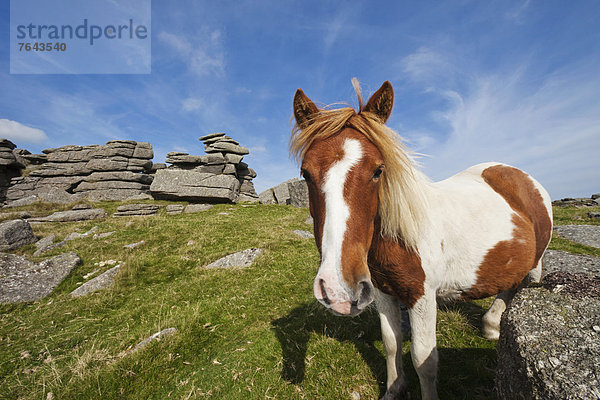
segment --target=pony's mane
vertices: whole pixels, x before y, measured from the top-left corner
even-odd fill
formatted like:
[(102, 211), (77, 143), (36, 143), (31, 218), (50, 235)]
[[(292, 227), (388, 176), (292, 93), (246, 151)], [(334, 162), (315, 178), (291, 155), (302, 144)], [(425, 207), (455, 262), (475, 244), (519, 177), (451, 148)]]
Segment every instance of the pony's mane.
[(363, 104), (359, 86), (355, 84), (355, 90), (358, 96), (359, 108), (358, 112), (350, 107), (336, 108), (325, 107), (310, 117), (310, 123), (302, 128), (296, 123), (293, 127), (289, 145), (290, 153), (297, 162), (301, 161), (313, 142), (325, 139), (339, 133), (346, 127), (351, 127), (361, 133), (379, 149), (386, 167), (379, 186), (379, 214), (381, 218), (381, 235), (386, 238), (401, 241), (410, 248), (417, 252), (417, 242), (423, 221), (426, 217), (427, 204), (424, 189), (428, 180), (418, 169), (412, 153), (403, 145), (400, 137), (395, 131), (383, 124), (378, 116), (370, 112), (363, 111)]

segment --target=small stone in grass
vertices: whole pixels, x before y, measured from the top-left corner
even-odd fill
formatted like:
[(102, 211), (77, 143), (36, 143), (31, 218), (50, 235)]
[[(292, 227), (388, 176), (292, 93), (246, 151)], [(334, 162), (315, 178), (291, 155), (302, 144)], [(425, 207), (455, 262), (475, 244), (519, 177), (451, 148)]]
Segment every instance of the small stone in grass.
[(143, 240), (139, 242), (126, 245), (123, 246), (124, 248), (133, 249), (145, 243), (145, 240)]

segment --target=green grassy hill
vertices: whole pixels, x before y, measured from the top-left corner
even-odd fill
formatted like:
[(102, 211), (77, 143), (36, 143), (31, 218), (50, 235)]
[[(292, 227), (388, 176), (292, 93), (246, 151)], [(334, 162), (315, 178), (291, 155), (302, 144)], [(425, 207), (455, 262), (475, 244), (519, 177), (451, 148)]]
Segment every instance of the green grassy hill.
[[(313, 298), (312, 285), (319, 258), (314, 242), (291, 233), (295, 229), (311, 230), (304, 222), (308, 211), (285, 206), (243, 205), (219, 205), (203, 213), (168, 216), (163, 213), (154, 217), (111, 218), (99, 221), (43, 224), (33, 228), (38, 237), (56, 233), (59, 240), (72, 231), (85, 232), (97, 224), (98, 232), (117, 231), (102, 241), (89, 237), (78, 239), (37, 259), (32, 257), (34, 244), (18, 251), (35, 261), (67, 251), (75, 251), (84, 261), (50, 296), (38, 302), (0, 306), (0, 399), (46, 399), (50, 392), (53, 399), (192, 399), (211, 398), (234, 399), (351, 399), (354, 391), (363, 399), (376, 399), (385, 391), (385, 362), (377, 314), (373, 308), (354, 319), (335, 317), (324, 310)], [(496, 344), (480, 337), (480, 320), (490, 299), (472, 303), (457, 303), (439, 311), (438, 342), (440, 357), (439, 392), (446, 399), (492, 399)], [(98, 267), (99, 262), (113, 259), (124, 263), (112, 288), (75, 299), (68, 294), (86, 280), (83, 276), (99, 268), (99, 274), (111, 266)], [(201, 267), (225, 255), (252, 247), (266, 249), (252, 266), (244, 269), (207, 270)], [(178, 332), (132, 355), (125, 352), (149, 335), (173, 326)], [(413, 395), (418, 397), (418, 381), (405, 343), (405, 364)], [(111, 214), (120, 203), (97, 203)], [(130, 251), (122, 246), (143, 240), (144, 244)], [(49, 205), (34, 207), (32, 213), (48, 213)]]

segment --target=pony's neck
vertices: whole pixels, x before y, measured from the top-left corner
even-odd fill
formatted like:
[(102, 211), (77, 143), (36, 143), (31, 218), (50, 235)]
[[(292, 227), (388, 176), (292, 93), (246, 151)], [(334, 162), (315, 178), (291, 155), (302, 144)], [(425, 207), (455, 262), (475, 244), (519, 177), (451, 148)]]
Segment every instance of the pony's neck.
[(381, 221), (381, 232), (384, 237), (401, 241), (410, 249), (418, 251), (417, 245), (423, 231), (428, 222), (428, 211), (432, 189), (431, 180), (415, 166), (411, 164), (411, 168), (391, 178), (387, 186), (388, 193), (381, 193), (379, 214)]

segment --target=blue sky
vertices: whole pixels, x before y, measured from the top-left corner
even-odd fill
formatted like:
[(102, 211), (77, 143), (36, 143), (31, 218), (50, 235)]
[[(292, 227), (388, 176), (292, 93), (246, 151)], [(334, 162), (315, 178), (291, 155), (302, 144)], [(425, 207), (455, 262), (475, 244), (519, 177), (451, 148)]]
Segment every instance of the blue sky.
[[(111, 139), (129, 139), (153, 143), (156, 162), (162, 162), (170, 150), (204, 154), (199, 137), (210, 132), (226, 132), (252, 151), (246, 160), (258, 173), (255, 183), (258, 192), (299, 174), (297, 166), (288, 157), (292, 95), (299, 86), (317, 103), (356, 102), (350, 80), (357, 76), (367, 96), (388, 79), (395, 87), (396, 101), (389, 125), (405, 137), (408, 147), (424, 155), (420, 160), (426, 173), (434, 180), (443, 179), (475, 163), (494, 160), (512, 164), (534, 175), (549, 191), (552, 198), (600, 193), (600, 1), (399, 1), (395, 2), (371, 1), (230, 1), (152, 0), (151, 29), (152, 53), (151, 74), (61, 75), (10, 75), (9, 46), (0, 46), (0, 135), (33, 152), (69, 144), (102, 144)], [(9, 44), (9, 1), (3, 0), (0, 5), (0, 36)]]

